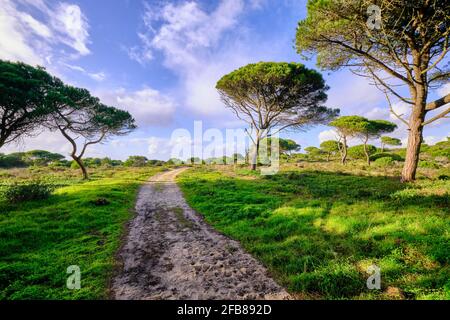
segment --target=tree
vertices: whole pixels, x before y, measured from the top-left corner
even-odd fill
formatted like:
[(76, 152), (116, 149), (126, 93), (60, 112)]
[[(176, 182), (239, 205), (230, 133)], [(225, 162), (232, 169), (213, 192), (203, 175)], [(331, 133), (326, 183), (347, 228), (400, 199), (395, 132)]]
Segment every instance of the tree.
[(391, 146), (401, 146), (402, 144), (401, 140), (396, 138), (393, 138), (388, 136), (384, 136), (382, 137), (381, 138), (381, 150), (382, 148), (381, 152), (384, 152), (385, 148), (386, 145)]
[(83, 174), (83, 179), (88, 179), (88, 173), (82, 159), (86, 151), (88, 146), (100, 143), (104, 141), (109, 137), (115, 135), (123, 135), (128, 133), (136, 128), (133, 117), (128, 112), (102, 104), (98, 98), (92, 97), (87, 90), (65, 85), (60, 81), (58, 81), (48, 98), (46, 103), (52, 106), (52, 113), (50, 118), (46, 124), (47, 128), (53, 131), (57, 130), (69, 141), (72, 146), (71, 156), (81, 169)]
[(37, 68), (21, 63), (16, 63), (0, 60), (0, 148), (7, 144), (17, 140), (22, 137), (28, 135), (33, 135), (40, 126), (50, 112), (50, 110), (44, 103), (47, 94), (52, 85), (53, 79), (43, 68)]
[(7, 155), (1, 154), (0, 155), (0, 168), (19, 168), (26, 167), (27, 165), (25, 161), (23, 159), (23, 153), (12, 153)]
[(323, 152), (327, 154), (327, 162), (329, 161), (331, 156), (336, 154), (342, 150), (344, 148), (343, 147), (342, 143), (334, 140), (329, 140), (321, 143), (320, 147)]
[(143, 167), (147, 165), (147, 163), (148, 159), (146, 157), (142, 156), (130, 156), (124, 163), (125, 166), (130, 167)]
[[(449, 46), (450, 22), (448, 15), (450, 4), (447, 0), (418, 0), (412, 1), (394, 0), (309, 0), (307, 17), (298, 24), (296, 42), (297, 51), (304, 55), (317, 54), (317, 64), (323, 69), (336, 70), (347, 66), (359, 76), (367, 77), (385, 94), (393, 113), (408, 127), (409, 133), (406, 158), (402, 174), (402, 181), (411, 181), (415, 179), (424, 127), (450, 114), (450, 108), (444, 108), (450, 101), (450, 94), (434, 101), (429, 101), (430, 90), (436, 89), (447, 83), (450, 77), (450, 67), (445, 64)], [(411, 107), (411, 113), (408, 120), (394, 111), (390, 96)]]
[(319, 157), (325, 153), (320, 149), (316, 147), (311, 146), (306, 148), (304, 149), (311, 158)]
[(326, 108), (322, 105), (327, 99), (326, 92), (328, 88), (325, 84), (321, 74), (314, 70), (307, 69), (304, 65), (295, 63), (260, 62), (256, 64), (250, 64), (232, 72), (218, 81), (216, 87), (225, 105), (233, 111), (238, 118), (248, 123), (255, 132), (255, 138), (251, 137), (255, 146), (251, 166), (252, 170), (256, 170), (261, 139), (272, 133), (287, 129), (304, 129), (309, 126), (327, 123), (339, 114), (339, 110)]
[(364, 126), (367, 121), (367, 119), (363, 117), (357, 116), (343, 116), (331, 122), (330, 125), (334, 127), (338, 134), (340, 140), (339, 142), (342, 147), (341, 152), (341, 158), (342, 164), (346, 164), (348, 153), (348, 145), (347, 143), (350, 138), (354, 137), (363, 130)]
[(397, 125), (388, 121), (384, 120), (372, 120), (364, 119), (359, 127), (360, 127), (358, 134), (363, 140), (363, 144), (367, 162), (369, 166), (371, 164), (370, 155), (367, 149), (367, 146), (369, 139), (378, 138), (383, 134), (392, 132), (397, 129)]
[(298, 152), (301, 150), (301, 146), (294, 141), (295, 140), (287, 139), (279, 139), (280, 152), (284, 154), (292, 155), (292, 152)]
[(43, 150), (34, 150), (24, 153), (23, 158), (24, 161), (31, 164), (32, 165), (42, 166), (46, 166), (53, 162), (59, 161), (63, 160), (66, 157), (62, 155), (57, 153), (53, 153)]

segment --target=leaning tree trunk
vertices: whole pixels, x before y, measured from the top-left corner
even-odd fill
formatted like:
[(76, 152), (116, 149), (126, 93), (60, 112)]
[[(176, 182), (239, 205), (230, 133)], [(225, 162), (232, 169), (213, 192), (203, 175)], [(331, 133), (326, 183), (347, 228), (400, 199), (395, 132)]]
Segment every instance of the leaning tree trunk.
[(409, 131), (408, 142), (405, 161), (404, 167), (402, 173), (402, 182), (409, 182), (414, 181), (416, 177), (416, 173), (419, 161), (420, 151), (421, 145), (423, 141), (423, 123), (425, 116), (425, 102), (422, 106), (419, 104), (415, 106), (409, 122)]
[(81, 158), (74, 156), (71, 157), (74, 159), (74, 160), (79, 166), (82, 172), (84, 181), (85, 180), (88, 180), (89, 178), (87, 170)]
[(370, 156), (367, 149), (368, 138), (366, 138), (366, 140), (364, 142), (364, 151), (366, 158), (367, 164), (370, 166), (371, 165)]
[(345, 136), (343, 140), (342, 155), (342, 164), (344, 165), (346, 164), (347, 156), (347, 140)]

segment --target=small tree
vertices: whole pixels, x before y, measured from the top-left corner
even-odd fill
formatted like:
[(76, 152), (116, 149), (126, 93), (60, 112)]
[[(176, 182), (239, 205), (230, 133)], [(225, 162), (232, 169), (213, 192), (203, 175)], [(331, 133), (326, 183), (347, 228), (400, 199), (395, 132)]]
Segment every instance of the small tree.
[(147, 165), (148, 159), (144, 156), (129, 156), (127, 160), (124, 162), (124, 166), (129, 167), (143, 167)]
[(255, 138), (251, 137), (255, 147), (253, 153), (251, 166), (252, 170), (256, 170), (260, 144), (261, 140), (274, 131), (278, 132), (285, 129), (304, 129), (309, 126), (327, 123), (339, 114), (339, 110), (331, 109), (323, 106), (327, 98), (326, 92), (328, 88), (325, 84), (321, 74), (314, 70), (307, 69), (304, 65), (295, 63), (260, 62), (256, 64), (250, 64), (232, 72), (218, 81), (216, 87), (225, 105), (232, 110), (238, 118), (248, 123), (255, 132)]
[(37, 68), (21, 63), (16, 63), (0, 60), (0, 148), (6, 144), (17, 140), (21, 137), (28, 135), (33, 135), (44, 121), (50, 112), (50, 108), (44, 103), (47, 95), (53, 83), (52, 77), (42, 68)]
[(291, 155), (293, 151), (294, 152), (298, 152), (301, 150), (301, 146), (294, 141), (295, 140), (287, 139), (279, 139), (280, 143), (280, 152), (284, 154)]
[(331, 156), (336, 154), (342, 150), (343, 148), (343, 144), (340, 142), (333, 140), (329, 140), (321, 143), (320, 147), (323, 152), (327, 154), (327, 162), (329, 162)]
[(369, 166), (371, 164), (370, 155), (367, 149), (367, 144), (370, 139), (379, 138), (382, 134), (387, 133), (393, 132), (397, 129), (397, 125), (388, 121), (384, 120), (372, 120), (364, 119), (366, 120), (361, 120), (361, 124), (359, 126), (360, 130), (356, 133), (363, 139), (363, 144), (367, 162)]
[(72, 146), (71, 156), (81, 169), (83, 174), (83, 179), (88, 179), (88, 173), (82, 159), (86, 151), (88, 146), (100, 143), (109, 137), (115, 135), (123, 135), (128, 133), (136, 128), (133, 117), (127, 112), (113, 107), (107, 106), (101, 103), (98, 98), (92, 97), (87, 90), (64, 85), (61, 81), (57, 83), (48, 99), (47, 103), (51, 105), (53, 110), (51, 117), (46, 125), (51, 130), (57, 130), (69, 141)]
[(333, 126), (337, 132), (339, 136), (340, 141), (339, 142), (342, 147), (341, 152), (341, 158), (342, 164), (346, 164), (348, 153), (348, 145), (347, 143), (350, 138), (357, 136), (358, 133), (362, 132), (367, 121), (367, 119), (363, 117), (357, 116), (343, 116), (331, 122), (329, 126)]
[(305, 150), (310, 157), (313, 158), (319, 157), (323, 155), (325, 153), (322, 150), (316, 147), (311, 146), (306, 148), (305, 149)]
[(386, 145), (391, 146), (401, 146), (402, 144), (401, 140), (399, 139), (387, 136), (383, 136), (382, 138), (381, 136), (381, 151), (384, 152), (385, 148)]

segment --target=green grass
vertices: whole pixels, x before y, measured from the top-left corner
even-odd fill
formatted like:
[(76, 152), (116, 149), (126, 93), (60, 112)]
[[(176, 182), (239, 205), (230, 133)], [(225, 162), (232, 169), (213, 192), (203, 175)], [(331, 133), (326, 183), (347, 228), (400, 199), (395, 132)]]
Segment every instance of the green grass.
[[(5, 299), (99, 299), (108, 298), (108, 282), (117, 262), (114, 256), (119, 248), (121, 238), (124, 233), (124, 225), (132, 216), (136, 192), (140, 185), (160, 169), (149, 168), (117, 169), (95, 169), (91, 174), (91, 180), (87, 182), (80, 181), (78, 171), (72, 170), (52, 171), (48, 169), (0, 171), (0, 183), (16, 180), (25, 180), (37, 177), (60, 186), (49, 199), (40, 201), (30, 201), (15, 205), (11, 205), (0, 199), (0, 300)], [(67, 267), (77, 264), (81, 269), (81, 290), (66, 289)], [(108, 200), (107, 205), (99, 206), (94, 203), (99, 197)]]
[[(315, 165), (302, 168), (291, 167), (274, 176), (263, 177), (243, 169), (238, 170), (198, 168), (185, 172), (178, 180), (190, 205), (200, 212), (210, 224), (223, 233), (241, 242), (245, 249), (265, 264), (276, 279), (298, 298), (317, 299), (390, 299), (388, 287), (399, 288), (406, 299), (450, 299), (450, 231), (449, 206), (450, 181), (431, 180), (424, 178), (414, 184), (402, 185), (397, 178), (383, 176), (385, 172), (370, 171), (356, 176), (347, 166), (347, 173), (311, 170), (320, 166)], [(382, 291), (367, 290), (367, 267), (373, 264), (381, 268)]]

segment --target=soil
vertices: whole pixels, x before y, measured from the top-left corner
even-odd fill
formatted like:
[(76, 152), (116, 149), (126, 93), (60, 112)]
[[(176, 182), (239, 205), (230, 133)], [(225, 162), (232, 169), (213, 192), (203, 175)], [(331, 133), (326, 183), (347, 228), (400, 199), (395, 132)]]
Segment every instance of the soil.
[(112, 297), (121, 300), (156, 300), (160, 299), (213, 300), (271, 299), (269, 300), (290, 299), (289, 294), (270, 277), (266, 269), (256, 260), (242, 249), (239, 243), (221, 234), (208, 225), (199, 214), (189, 207), (175, 181), (176, 176), (187, 169), (181, 168), (156, 175), (140, 189), (136, 205), (136, 217), (130, 222), (128, 238), (118, 254), (124, 265), (112, 281)]

